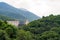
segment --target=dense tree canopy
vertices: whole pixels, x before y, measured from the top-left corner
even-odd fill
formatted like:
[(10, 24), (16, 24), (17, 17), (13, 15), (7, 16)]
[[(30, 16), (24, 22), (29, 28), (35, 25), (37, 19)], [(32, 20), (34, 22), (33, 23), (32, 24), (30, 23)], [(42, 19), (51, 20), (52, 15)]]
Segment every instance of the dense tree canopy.
[(60, 40), (60, 15), (54, 16), (55, 15), (50, 15), (46, 17), (42, 17), (42, 18), (29, 23), (27, 26), (20, 27), (20, 29), (25, 29), (23, 30), (30, 31), (33, 35), (34, 33), (34, 40)]
[(5, 21), (1, 21), (0, 19), (0, 40), (60, 40), (60, 15), (55, 16), (53, 15), (49, 15), (51, 16), (43, 17), (42, 18), (29, 23), (28, 25), (24, 25), (19, 27), (19, 28), (9, 24)]
[(32, 39), (30, 40), (34, 39), (32, 38), (32, 34), (28, 31), (25, 31), (21, 29), (19, 29), (16, 27), (12, 25), (8, 24), (5, 22), (0, 20), (0, 40), (27, 40)]

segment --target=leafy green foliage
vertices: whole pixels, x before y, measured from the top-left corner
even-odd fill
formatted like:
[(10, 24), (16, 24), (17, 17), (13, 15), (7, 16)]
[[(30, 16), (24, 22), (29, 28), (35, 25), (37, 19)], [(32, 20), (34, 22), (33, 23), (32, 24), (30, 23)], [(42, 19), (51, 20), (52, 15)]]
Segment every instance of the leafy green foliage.
[(59, 40), (59, 34), (53, 31), (49, 31), (42, 33), (42, 35), (40, 37), (41, 40)]
[(29, 31), (19, 30), (19, 34), (18, 35), (17, 40), (33, 40), (32, 35)]
[(20, 27), (20, 29), (25, 29), (23, 30), (30, 31), (33, 35), (34, 33), (34, 40), (60, 40), (60, 15), (54, 16), (55, 15), (50, 15), (46, 17), (43, 17), (40, 19), (34, 21), (25, 26)]
[[(6, 22), (0, 21), (0, 32), (1, 32), (0, 34), (2, 35), (0, 37), (1, 40), (13, 39), (12, 38), (15, 38), (17, 34), (16, 30), (17, 31), (17, 28), (13, 26), (5, 23)], [(8, 36), (6, 37), (6, 36)], [(3, 37), (1, 38), (1, 37)], [(8, 38), (7, 38), (8, 37)], [(4, 38), (4, 39), (3, 39)]]
[(7, 34), (4, 30), (0, 30), (0, 40), (10, 40), (7, 35)]
[(0, 40), (33, 40), (32, 33), (28, 32), (30, 31), (25, 31), (21, 29), (19, 29), (16, 27), (12, 25), (8, 24), (5, 22), (0, 20)]
[(60, 40), (60, 15), (57, 16), (51, 15), (50, 16), (44, 17), (40, 19), (36, 20), (32, 22), (27, 25), (20, 26), (19, 28), (16, 27), (12, 25), (10, 25), (5, 21), (0, 21), (0, 40)]

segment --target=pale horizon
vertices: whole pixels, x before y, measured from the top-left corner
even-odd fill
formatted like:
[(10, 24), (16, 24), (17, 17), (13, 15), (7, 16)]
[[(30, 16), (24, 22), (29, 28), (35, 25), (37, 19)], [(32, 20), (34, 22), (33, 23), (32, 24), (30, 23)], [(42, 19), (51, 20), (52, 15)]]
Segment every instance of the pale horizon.
[(43, 16), (47, 16), (51, 14), (58, 15), (60, 14), (60, 0), (0, 0), (0, 2), (5, 2), (17, 8), (22, 8), (26, 9), (31, 12), (41, 17)]

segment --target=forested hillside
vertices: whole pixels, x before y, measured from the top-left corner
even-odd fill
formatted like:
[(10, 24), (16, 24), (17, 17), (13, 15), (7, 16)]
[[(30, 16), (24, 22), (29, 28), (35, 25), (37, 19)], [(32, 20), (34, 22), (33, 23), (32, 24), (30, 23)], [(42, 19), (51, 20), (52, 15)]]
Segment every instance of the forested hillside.
[(39, 19), (40, 17), (27, 10), (23, 10), (18, 8), (16, 8), (12, 6), (11, 5), (4, 2), (0, 2), (0, 15), (4, 15), (9, 17), (12, 18), (17, 19), (21, 21), (23, 21), (28, 20), (29, 22)]
[(30, 23), (26, 26), (25, 25), (22, 27), (19, 28), (27, 31), (29, 31), (34, 35), (33, 38), (35, 40), (60, 40), (60, 15), (55, 16), (53, 15), (49, 15), (51, 16), (44, 17), (38, 20), (36, 20)]
[(0, 15), (0, 20), (6, 21), (11, 20), (9, 21), (13, 20), (17, 20), (12, 18), (2, 15)]
[(8, 24), (5, 20), (5, 23), (4, 21), (0, 21), (0, 40), (60, 40), (60, 15), (54, 16), (55, 15), (50, 15), (46, 17), (42, 17), (41, 19), (36, 20), (32, 22), (27, 25), (20, 26), (19, 28), (16, 27)]
[(33, 38), (32, 39), (32, 35), (29, 31), (21, 30), (23, 29), (18, 29), (17, 27), (7, 24), (6, 20), (5, 22), (0, 20), (0, 40), (32, 40)]

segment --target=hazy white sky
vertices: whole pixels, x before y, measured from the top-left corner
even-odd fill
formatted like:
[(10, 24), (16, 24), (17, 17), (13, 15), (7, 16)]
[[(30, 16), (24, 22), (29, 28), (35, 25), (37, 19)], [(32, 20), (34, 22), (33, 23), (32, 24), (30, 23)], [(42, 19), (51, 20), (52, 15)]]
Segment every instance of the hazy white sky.
[(60, 0), (0, 0), (1, 2), (5, 2), (15, 7), (20, 8), (24, 8), (28, 10), (41, 17), (42, 16), (48, 16), (46, 15), (54, 14), (55, 15), (60, 14)]

